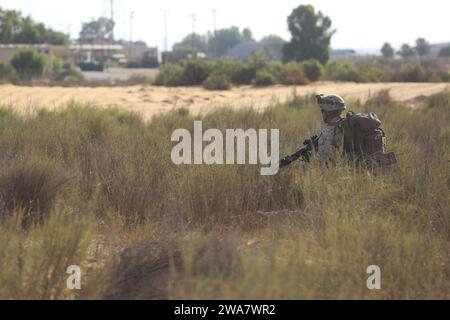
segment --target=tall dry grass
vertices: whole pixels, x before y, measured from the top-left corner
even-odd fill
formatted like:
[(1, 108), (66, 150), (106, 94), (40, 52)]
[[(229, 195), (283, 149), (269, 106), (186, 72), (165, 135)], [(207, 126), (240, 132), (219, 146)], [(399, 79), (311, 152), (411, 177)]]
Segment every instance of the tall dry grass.
[[(290, 102), (258, 112), (250, 108), (237, 110), (223, 106), (205, 115), (193, 116), (183, 109), (157, 116), (147, 123), (135, 115), (114, 109), (100, 110), (93, 106), (72, 104), (60, 111), (41, 111), (34, 115), (22, 116), (7, 108), (0, 109), (0, 299), (194, 298), (293, 299), (366, 298), (370, 299), (449, 298), (450, 148), (450, 92), (444, 92), (429, 98), (413, 110), (391, 100), (386, 91), (363, 104), (357, 101), (350, 103), (353, 110), (370, 110), (380, 115), (389, 138), (389, 147), (397, 153), (399, 165), (381, 172), (357, 169), (344, 163), (324, 169), (316, 163), (308, 164), (296, 163), (271, 177), (259, 176), (259, 166), (174, 166), (170, 159), (172, 130), (179, 128), (193, 129), (193, 120), (202, 119), (204, 128), (280, 128), (281, 154), (292, 152), (307, 138), (321, 129), (321, 119), (312, 97), (300, 98), (295, 95)], [(73, 291), (66, 289), (66, 267), (75, 264), (82, 268), (82, 290)], [(381, 268), (382, 290), (369, 291), (366, 287), (366, 267), (376, 264)]]

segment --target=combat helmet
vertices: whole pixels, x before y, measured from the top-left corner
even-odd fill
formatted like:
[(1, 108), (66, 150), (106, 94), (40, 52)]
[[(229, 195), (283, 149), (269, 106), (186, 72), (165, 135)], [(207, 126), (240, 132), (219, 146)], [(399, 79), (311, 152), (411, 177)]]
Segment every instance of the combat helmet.
[(342, 111), (346, 109), (346, 104), (343, 98), (337, 95), (328, 95), (326, 96), (322, 94), (316, 96), (317, 102), (322, 111), (330, 112), (331, 111)]

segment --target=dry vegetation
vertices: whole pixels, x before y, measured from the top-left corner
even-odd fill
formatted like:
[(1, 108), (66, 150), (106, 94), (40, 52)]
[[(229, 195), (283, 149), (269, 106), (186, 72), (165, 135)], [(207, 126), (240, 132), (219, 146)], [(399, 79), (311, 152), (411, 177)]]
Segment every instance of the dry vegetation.
[(391, 97), (397, 101), (406, 101), (410, 102), (417, 98), (437, 93), (448, 87), (449, 83), (389, 83), (317, 82), (307, 86), (273, 86), (265, 88), (255, 88), (248, 86), (237, 87), (229, 91), (208, 91), (198, 87), (184, 87), (172, 88), (149, 86), (112, 87), (52, 87), (0, 85), (0, 105), (11, 106), (16, 110), (25, 113), (40, 108), (46, 108), (50, 110), (64, 108), (72, 101), (94, 104), (100, 107), (107, 108), (113, 106), (121, 110), (132, 111), (140, 114), (143, 118), (148, 120), (154, 115), (181, 107), (188, 108), (194, 114), (210, 110), (218, 105), (228, 105), (233, 108), (251, 106), (255, 108), (269, 107), (278, 101), (285, 102), (291, 98), (294, 89), (297, 95), (303, 96), (317, 92), (333, 92), (345, 96), (350, 99), (365, 101), (371, 96), (383, 90), (390, 90)]
[[(293, 151), (304, 139), (321, 129), (320, 116), (311, 98), (295, 96), (288, 101), (262, 110), (220, 108), (208, 114), (192, 116), (186, 109), (174, 110), (145, 122), (137, 115), (116, 109), (103, 109), (72, 103), (67, 108), (30, 115), (19, 114), (6, 107), (0, 110), (0, 205), (0, 298), (36, 299), (171, 298), (215, 299), (219, 298), (272, 299), (349, 298), (388, 299), (449, 298), (450, 156), (450, 92), (444, 92), (428, 97), (414, 110), (394, 101), (384, 92), (364, 103), (353, 101), (352, 110), (373, 110), (383, 119), (390, 146), (398, 155), (399, 166), (379, 173), (361, 170), (345, 164), (323, 170), (316, 163), (306, 166), (298, 162), (273, 177), (263, 177), (256, 166), (174, 166), (170, 160), (170, 135), (174, 129), (183, 127), (192, 130), (193, 119), (203, 118), (204, 128), (280, 128), (282, 153)], [(66, 267), (73, 263), (82, 267), (82, 291), (66, 290)], [(382, 290), (371, 291), (366, 288), (366, 267), (373, 264), (380, 265), (382, 272)]]

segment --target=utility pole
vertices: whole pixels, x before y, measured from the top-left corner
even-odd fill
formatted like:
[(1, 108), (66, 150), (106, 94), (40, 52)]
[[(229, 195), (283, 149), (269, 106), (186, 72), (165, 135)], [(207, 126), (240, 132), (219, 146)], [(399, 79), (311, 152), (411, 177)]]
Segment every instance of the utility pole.
[(212, 9), (211, 11), (213, 15), (213, 31), (215, 35), (216, 32), (216, 15), (218, 11), (217, 9)]
[(131, 61), (132, 56), (133, 42), (133, 25), (134, 11), (131, 11), (130, 14), (130, 34), (129, 51), (129, 60)]
[(191, 16), (192, 20), (192, 34), (195, 34), (195, 30), (196, 16), (195, 11), (194, 14), (193, 12)]
[(196, 51), (194, 47), (195, 43), (195, 37), (194, 39), (195, 34), (195, 30), (196, 16), (195, 12), (194, 12), (191, 17), (192, 19), (192, 36), (191, 34), (192, 42), (192, 58), (195, 58), (196, 56)]
[[(217, 28), (216, 21), (217, 23), (216, 16), (218, 10), (216, 9), (212, 9), (211, 11), (213, 15), (213, 34), (212, 38), (214, 38), (215, 38), (216, 34)], [(215, 39), (213, 41), (212, 53), (214, 57), (216, 53), (216, 43)]]
[(169, 10), (165, 9), (166, 10), (162, 10), (164, 17), (164, 51), (167, 52), (168, 50), (168, 14)]
[(112, 23), (112, 25), (110, 37), (111, 44), (113, 44), (114, 38), (114, 29), (115, 25), (114, 18), (114, 0), (110, 0), (110, 19)]

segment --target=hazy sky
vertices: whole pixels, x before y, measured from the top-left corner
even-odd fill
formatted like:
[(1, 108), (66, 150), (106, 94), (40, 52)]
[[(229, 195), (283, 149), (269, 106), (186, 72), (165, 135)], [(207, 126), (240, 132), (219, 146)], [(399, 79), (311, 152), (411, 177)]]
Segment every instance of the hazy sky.
[[(424, 37), (433, 43), (450, 41), (450, 0), (444, 0), (338, 0), (319, 0), (299, 1), (289, 0), (267, 1), (221, 0), (169, 0), (161, 1), (139, 0), (114, 0), (116, 27), (116, 37), (130, 39), (130, 12), (134, 10), (133, 39), (145, 40), (150, 45), (155, 45), (164, 48), (164, 26), (163, 9), (170, 10), (168, 14), (168, 34), (169, 46), (182, 39), (184, 35), (192, 32), (192, 13), (196, 13), (195, 32), (202, 33), (213, 29), (213, 18), (212, 9), (217, 9), (217, 28), (224, 28), (234, 25), (241, 28), (248, 27), (252, 30), (256, 40), (267, 34), (277, 34), (289, 40), (286, 19), (292, 9), (301, 4), (312, 4), (330, 17), (337, 32), (331, 41), (334, 48), (377, 49), (387, 40), (397, 47), (406, 42), (412, 43), (419, 37)], [(0, 6), (9, 9), (16, 9), (53, 28), (66, 32), (70, 31), (72, 36), (76, 36), (80, 30), (82, 21), (88, 21), (103, 14), (109, 16), (111, 0), (0, 0)]]

